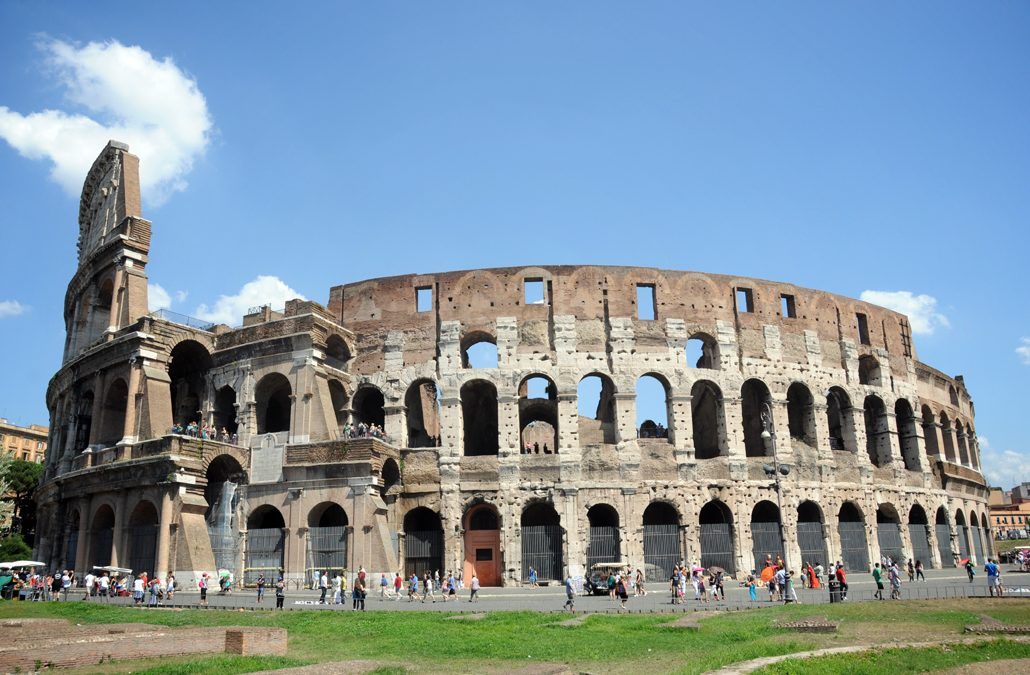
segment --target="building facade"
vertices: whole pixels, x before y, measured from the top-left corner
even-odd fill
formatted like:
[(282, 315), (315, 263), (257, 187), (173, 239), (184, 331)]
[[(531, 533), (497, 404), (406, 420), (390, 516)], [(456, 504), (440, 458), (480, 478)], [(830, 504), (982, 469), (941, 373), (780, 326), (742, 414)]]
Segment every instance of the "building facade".
[[(792, 563), (839, 561), (858, 571), (884, 555), (948, 567), (960, 556), (982, 560), (992, 546), (970, 396), (963, 382), (918, 361), (907, 317), (880, 307), (816, 290), (742, 277), (630, 267), (554, 266), (488, 269), (375, 279), (333, 287), (327, 305), (298, 300), (253, 311), (238, 328), (205, 326), (185, 317), (147, 313), (146, 268), (151, 225), (139, 212), (138, 160), (114, 141), (102, 152), (85, 182), (80, 211), (79, 263), (65, 302), (67, 338), (63, 365), (50, 383), (51, 445), (40, 503), (38, 555), (56, 567), (118, 564), (161, 574), (173, 568), (180, 580), (224, 566), (246, 580), (279, 572), (297, 585), (326, 567), (404, 573), (451, 569), (487, 584), (519, 584), (534, 567), (543, 580), (582, 575), (596, 562), (624, 561), (661, 580), (682, 559), (745, 574), (770, 554)], [(171, 433), (174, 424), (217, 428), (216, 439)], [(643, 391), (657, 391), (658, 406), (637, 405)]]
[(24, 427), (13, 424), (4, 418), (0, 418), (0, 450), (19, 460), (41, 463), (45, 461), (47, 448), (49, 429), (45, 426), (32, 424)]

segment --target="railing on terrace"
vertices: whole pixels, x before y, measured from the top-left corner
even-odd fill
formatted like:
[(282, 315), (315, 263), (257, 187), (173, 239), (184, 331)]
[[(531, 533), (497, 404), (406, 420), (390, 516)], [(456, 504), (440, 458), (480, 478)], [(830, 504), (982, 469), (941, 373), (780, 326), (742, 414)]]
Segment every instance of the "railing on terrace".
[(161, 319), (178, 324), (205, 331), (211, 331), (216, 324), (182, 314), (170, 311), (165, 309), (161, 309), (150, 313), (150, 317)]

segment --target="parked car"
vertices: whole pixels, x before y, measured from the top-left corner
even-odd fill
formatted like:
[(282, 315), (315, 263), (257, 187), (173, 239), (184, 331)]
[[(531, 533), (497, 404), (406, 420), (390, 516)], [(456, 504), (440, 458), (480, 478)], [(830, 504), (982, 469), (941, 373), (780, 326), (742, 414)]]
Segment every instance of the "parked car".
[(584, 583), (584, 592), (589, 595), (603, 595), (608, 593), (608, 588), (607, 581), (610, 575), (624, 572), (628, 566), (624, 563), (596, 563), (592, 567)]

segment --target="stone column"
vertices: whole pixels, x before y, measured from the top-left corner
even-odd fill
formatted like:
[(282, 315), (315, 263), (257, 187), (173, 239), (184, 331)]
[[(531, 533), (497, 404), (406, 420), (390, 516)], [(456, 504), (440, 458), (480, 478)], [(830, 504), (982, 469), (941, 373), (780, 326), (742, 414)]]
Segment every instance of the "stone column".
[(106, 393), (104, 390), (105, 377), (102, 371), (98, 371), (95, 376), (94, 381), (94, 399), (90, 432), (88, 444), (92, 446), (99, 442), (99, 437), (103, 423), (103, 403)]
[(578, 489), (567, 489), (562, 492), (563, 503), (554, 505), (561, 515), (561, 521), (565, 531), (566, 540), (565, 563), (571, 577), (584, 577), (588, 571), (585, 569), (586, 553), (585, 542), (583, 541), (578, 494)]
[(171, 528), (173, 516), (173, 498), (171, 489), (164, 489), (160, 498), (157, 548), (155, 566), (155, 573), (159, 579), (165, 579), (169, 571), (169, 557), (171, 538)]
[(899, 476), (903, 477), (906, 469), (902, 455), (899, 430), (896, 415), (893, 411), (888, 410), (884, 416), (883, 424), (885, 431), (878, 444), (878, 451), (881, 452), (881, 458), (883, 452), (889, 452), (890, 461), (887, 465), (892, 467), (897, 472)]
[(395, 447), (408, 447), (406, 417), (406, 413), (407, 409), (405, 405), (397, 403), (384, 406), (385, 420), (384, 429), (389, 438), (393, 441)]
[[(743, 437), (742, 401), (740, 397), (724, 397), (723, 402), (725, 431), (728, 448), (728, 457), (730, 477), (734, 480), (745, 480), (747, 476), (747, 469), (746, 454)], [(752, 568), (749, 564), (747, 569)]]
[(692, 413), (691, 408), (692, 396), (688, 394), (674, 394), (669, 397), (669, 405), (671, 416), (669, 432), (670, 436), (669, 441), (674, 445), (674, 455), (681, 474), (685, 470), (686, 466), (694, 461), (695, 453), (693, 441)]
[(125, 416), (122, 444), (134, 443), (138, 440), (137, 411), (141, 396), (139, 392), (140, 388), (141, 366), (139, 359), (135, 356), (130, 366), (127, 402)]
[(578, 396), (574, 393), (559, 394), (558, 399), (559, 439), (560, 482), (567, 483), (578, 481), (582, 474), (582, 453), (579, 441), (578, 428)]
[(85, 559), (87, 554), (88, 532), (88, 525), (91, 515), (91, 498), (87, 497), (80, 499), (79, 508), (80, 514), (78, 536), (75, 559), (75, 566), (80, 569), (86, 569), (87, 563)]
[(125, 490), (120, 490), (116, 496), (115, 517), (112, 540), (111, 566), (125, 566), (129, 558), (128, 552), (129, 542), (127, 522), (129, 518), (127, 511), (127, 501), (128, 495)]
[(620, 392), (613, 394), (616, 410), (616, 423), (617, 435), (616, 442), (620, 444), (637, 440), (636, 414), (636, 392)]

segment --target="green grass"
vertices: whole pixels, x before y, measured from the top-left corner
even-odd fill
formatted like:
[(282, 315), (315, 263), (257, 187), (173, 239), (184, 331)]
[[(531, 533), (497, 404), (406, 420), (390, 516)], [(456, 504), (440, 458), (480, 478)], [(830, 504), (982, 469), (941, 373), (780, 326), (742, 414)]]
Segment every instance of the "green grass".
[(1017, 547), (1024, 546), (1030, 546), (1030, 539), (1015, 539), (1013, 540), (1006, 539), (1002, 540), (995, 540), (994, 544), (997, 555), (998, 554), (1012, 550)]
[(1004, 640), (997, 640), (928, 648), (891, 648), (882, 650), (816, 657), (808, 659), (789, 659), (756, 671), (759, 675), (855, 675), (889, 673), (905, 673), (928, 672), (948, 668), (953, 668), (976, 662), (1030, 658), (1030, 644), (1020, 643)]
[[(501, 670), (539, 662), (568, 664), (590, 670), (670, 672), (700, 672), (751, 659), (848, 644), (877, 644), (892, 638), (907, 640), (960, 637), (964, 625), (979, 623), (982, 613), (1010, 623), (1030, 623), (1030, 601), (987, 601), (955, 600), (784, 606), (724, 613), (704, 618), (699, 633), (666, 626), (683, 615), (661, 614), (592, 615), (581, 625), (572, 628), (557, 625), (569, 615), (528, 612), (492, 612), (480, 621), (453, 621), (436, 612), (221, 611), (217, 610), (152, 611), (87, 603), (0, 603), (0, 618), (23, 616), (62, 618), (80, 624), (141, 622), (181, 627), (246, 625), (283, 627), (289, 631), (289, 658), (312, 662), (364, 659), (382, 665), (386, 674), (406, 669), (475, 671), (491, 668)], [(792, 634), (776, 627), (778, 620), (803, 618), (820, 615), (842, 622), (839, 635)], [(246, 662), (212, 668), (214, 656), (162, 663), (160, 673), (245, 672)]]
[(269, 656), (214, 655), (210, 656), (179, 659), (163, 660), (158, 664), (140, 661), (122, 664), (105, 664), (97, 669), (97, 673), (113, 673), (113, 665), (119, 671), (132, 673), (136, 675), (183, 675), (195, 673), (218, 673), (222, 675), (246, 673), (306, 665), (311, 661), (287, 657)]

